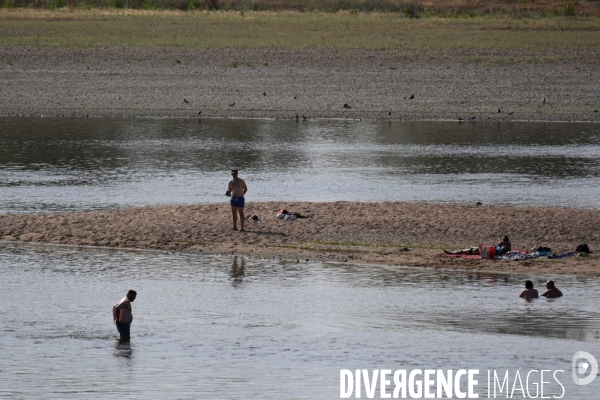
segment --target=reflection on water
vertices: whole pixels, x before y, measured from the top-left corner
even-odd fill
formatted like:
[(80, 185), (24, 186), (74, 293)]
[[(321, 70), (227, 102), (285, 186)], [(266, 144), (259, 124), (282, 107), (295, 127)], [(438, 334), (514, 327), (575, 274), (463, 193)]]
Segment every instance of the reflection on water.
[(242, 277), (244, 276), (244, 263), (245, 265), (244, 257), (240, 257), (241, 261), (238, 265), (238, 256), (234, 256), (233, 258), (233, 262), (230, 275), (233, 279), (234, 284), (235, 283), (239, 283), (243, 281)]
[(101, 119), (0, 118), (0, 212), (61, 211), (101, 209), (152, 204), (180, 204), (220, 202), (231, 168), (238, 168), (249, 185), (248, 201), (289, 200), (323, 201), (344, 200), (376, 201), (393, 200), (542, 205), (597, 208), (600, 191), (600, 127), (590, 124), (528, 123), (461, 124), (445, 122), (287, 121), (257, 120), (207, 120), (199, 124), (195, 120), (163, 119), (115, 120)]
[(114, 353), (115, 357), (129, 359), (133, 358), (134, 352), (133, 347), (130, 341), (123, 341), (119, 339), (116, 343), (115, 346), (115, 351)]
[[(169, 398), (320, 399), (339, 398), (339, 369), (469, 368), (505, 370), (556, 369), (570, 371), (572, 354), (581, 350), (597, 354), (600, 340), (600, 279), (568, 276), (553, 277), (566, 296), (555, 300), (539, 299), (530, 303), (518, 297), (527, 278), (540, 287), (550, 277), (450, 272), (393, 267), (259, 260), (250, 258), (103, 249), (88, 249), (0, 243), (0, 319), (0, 398)], [(112, 305), (130, 288), (137, 290), (131, 343), (120, 343), (111, 316)], [(575, 386), (566, 374), (562, 381), (570, 398), (596, 399), (597, 386)]]

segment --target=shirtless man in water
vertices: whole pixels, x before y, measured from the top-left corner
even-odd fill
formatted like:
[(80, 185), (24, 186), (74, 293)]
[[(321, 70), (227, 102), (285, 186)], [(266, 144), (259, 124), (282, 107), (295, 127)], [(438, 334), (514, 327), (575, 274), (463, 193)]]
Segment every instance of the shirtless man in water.
[(522, 291), (519, 297), (523, 298), (528, 299), (538, 298), (539, 296), (538, 290), (534, 289), (534, 285), (533, 285), (532, 281), (528, 280), (525, 283), (525, 285), (526, 289)]
[(547, 282), (546, 287), (547, 291), (540, 295), (549, 298), (557, 298), (562, 296), (563, 295), (561, 291), (557, 288), (555, 286), (554, 282), (551, 280)]
[(114, 322), (120, 334), (121, 341), (130, 341), (130, 326), (133, 320), (131, 303), (136, 299), (137, 293), (133, 290), (129, 290), (126, 296), (113, 306), (113, 316)]
[(242, 179), (238, 178), (238, 170), (231, 170), (232, 179), (229, 183), (228, 188), (227, 195), (231, 197), (230, 202), (231, 207), (232, 211), (233, 221), (233, 226), (232, 230), (237, 230), (237, 216), (239, 212), (241, 227), (240, 231), (244, 231), (244, 214), (243, 210), (245, 201), (244, 196), (248, 190), (246, 184)]

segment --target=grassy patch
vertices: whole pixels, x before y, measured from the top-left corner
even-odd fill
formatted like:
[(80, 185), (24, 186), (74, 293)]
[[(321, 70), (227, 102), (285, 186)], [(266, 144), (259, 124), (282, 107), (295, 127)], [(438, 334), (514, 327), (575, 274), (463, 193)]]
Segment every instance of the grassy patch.
[(470, 18), (410, 18), (403, 14), (363, 13), (354, 14), (346, 13), (246, 12), (242, 18), (238, 12), (123, 10), (30, 10), (0, 9), (0, 46), (17, 45), (52, 47), (92, 48), (133, 46), (138, 47), (179, 47), (191, 49), (228, 48), (349, 49), (388, 51), (399, 57), (415, 54), (443, 56), (457, 52), (483, 54), (494, 63), (501, 63), (501, 54), (495, 62), (496, 52), (517, 52), (533, 54), (541, 60), (553, 54), (595, 52), (600, 51), (600, 18), (557, 18), (519, 19), (503, 16), (474, 16)]
[[(535, 15), (564, 15), (568, 16), (593, 15), (598, 12), (600, 7), (596, 1), (559, 0), (553, 1), (539, 0), (496, 0), (492, 2), (476, 0), (312, 0), (68, 0), (69, 7), (74, 8), (88, 5), (97, 8), (105, 7), (139, 9), (148, 9), (148, 3), (152, 4), (152, 8), (170, 10), (174, 9), (183, 10), (205, 9), (212, 10), (237, 11), (242, 18), (246, 11), (286, 11), (335, 13), (340, 12), (352, 15), (368, 12), (381, 12), (402, 14), (411, 18), (425, 18), (433, 16), (456, 17), (498, 14), (525, 17)], [(36, 8), (44, 8), (57, 1), (65, 2), (65, 0), (6, 0), (14, 5), (16, 3), (18, 7)]]

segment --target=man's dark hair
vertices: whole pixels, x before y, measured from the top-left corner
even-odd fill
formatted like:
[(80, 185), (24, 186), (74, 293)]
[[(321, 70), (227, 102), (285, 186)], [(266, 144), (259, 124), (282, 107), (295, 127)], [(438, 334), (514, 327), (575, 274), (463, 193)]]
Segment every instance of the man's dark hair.
[(133, 294), (131, 295), (137, 295), (137, 292), (133, 290), (129, 290), (127, 293), (127, 295)]
[(556, 287), (555, 286), (555, 284), (553, 280), (551, 280), (547, 282), (547, 286), (548, 285), (552, 288)]
[(533, 288), (534, 285), (533, 285), (532, 281), (528, 280), (525, 282), (525, 286), (528, 290), (529, 289)]
[(238, 173), (238, 170), (237, 169), (233, 169), (232, 168), (231, 173)]

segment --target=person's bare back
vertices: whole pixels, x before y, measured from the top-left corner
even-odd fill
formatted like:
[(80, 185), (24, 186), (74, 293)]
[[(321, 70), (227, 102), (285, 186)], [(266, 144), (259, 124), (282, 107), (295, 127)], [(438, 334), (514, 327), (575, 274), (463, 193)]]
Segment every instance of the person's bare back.
[(237, 177), (235, 177), (229, 182), (228, 189), (229, 187), (230, 196), (234, 198), (243, 197), (247, 191), (247, 187), (245, 181)]
[(527, 299), (531, 299), (538, 298), (539, 296), (538, 290), (533, 288), (533, 284), (530, 280), (526, 280), (525, 285), (526, 289), (522, 291), (519, 297)]
[(113, 316), (115, 321), (119, 321), (119, 322), (127, 324), (131, 324), (133, 319), (131, 302), (126, 296), (118, 302), (118, 303), (114, 305), (115, 315)]
[(563, 295), (561, 291), (557, 288), (556, 288), (554, 283), (551, 279), (551, 281), (548, 281), (546, 285), (547, 291), (540, 295), (549, 298), (557, 298), (562, 296)]

